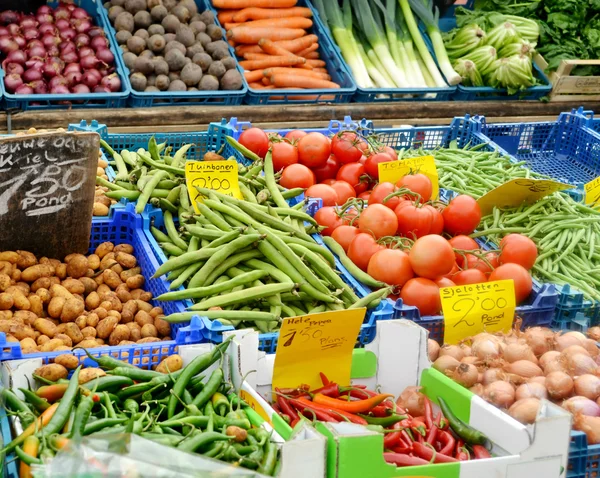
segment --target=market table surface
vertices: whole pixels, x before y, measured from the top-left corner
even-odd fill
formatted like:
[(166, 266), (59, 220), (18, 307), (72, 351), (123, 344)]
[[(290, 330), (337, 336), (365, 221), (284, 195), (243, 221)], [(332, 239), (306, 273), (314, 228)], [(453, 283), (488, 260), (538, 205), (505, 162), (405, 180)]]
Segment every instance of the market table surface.
[(600, 102), (587, 102), (583, 104), (572, 102), (552, 102), (548, 103), (537, 101), (508, 102), (496, 101), (465, 102), (406, 102), (364, 104), (360, 103), (311, 105), (235, 106), (179, 106), (149, 108), (44, 110), (18, 111), (0, 111), (0, 133), (23, 130), (31, 127), (42, 128), (55, 128), (78, 122), (83, 119), (90, 121), (94, 119), (103, 124), (109, 124), (114, 132), (164, 131), (192, 131), (222, 118), (241, 117), (260, 125), (287, 122), (292, 118), (298, 127), (327, 123), (332, 119), (341, 119), (348, 114), (354, 118), (367, 118), (374, 121), (376, 125), (418, 124), (448, 124), (453, 117), (468, 114), (484, 114), (489, 121), (533, 121), (554, 118), (560, 113), (581, 106), (588, 110), (600, 110)]

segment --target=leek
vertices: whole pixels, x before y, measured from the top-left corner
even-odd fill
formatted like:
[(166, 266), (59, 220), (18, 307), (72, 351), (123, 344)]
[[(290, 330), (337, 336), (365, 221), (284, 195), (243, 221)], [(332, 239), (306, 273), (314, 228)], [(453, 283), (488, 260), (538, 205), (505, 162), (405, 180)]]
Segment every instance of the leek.
[(450, 85), (460, 84), (461, 78), (453, 69), (447, 54), (437, 20), (437, 8), (435, 16), (432, 12), (423, 2), (426, 1), (427, 5), (431, 5), (431, 0), (399, 0), (401, 8), (414, 41), (420, 54), (437, 84), (441, 84), (443, 80), (431, 55), (428, 50), (420, 33), (412, 11), (423, 21), (433, 45), (433, 48), (438, 60), (439, 67)]
[[(415, 54), (414, 45), (412, 41), (411, 36), (406, 23), (399, 9), (398, 11), (397, 22), (399, 27), (401, 46), (401, 51), (403, 51), (405, 56), (405, 69), (410, 78), (415, 78), (411, 83), (418, 87), (427, 87), (428, 85), (424, 76), (424, 70), (417, 60), (417, 54)], [(444, 84), (441, 86), (445, 86), (445, 82)]]
[(361, 43), (357, 43), (358, 48), (364, 63), (369, 74), (375, 84), (379, 88), (394, 88), (393, 82), (382, 74), (384, 71), (378, 69), (371, 61), (370, 57), (366, 52), (364, 47)]
[(420, 68), (419, 68), (423, 75), (424, 79), (425, 82), (428, 87), (434, 88), (438, 86), (435, 82), (433, 78), (430, 74), (429, 71), (421, 57), (418, 51), (415, 52), (415, 53), (417, 64), (418, 64)]

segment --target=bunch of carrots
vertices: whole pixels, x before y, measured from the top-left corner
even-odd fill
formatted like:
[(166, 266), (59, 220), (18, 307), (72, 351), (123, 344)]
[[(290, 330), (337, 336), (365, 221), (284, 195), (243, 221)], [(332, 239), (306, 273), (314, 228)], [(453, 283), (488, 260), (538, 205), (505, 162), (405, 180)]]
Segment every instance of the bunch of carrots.
[(245, 77), (251, 88), (262, 90), (267, 89), (339, 89), (340, 85), (332, 81), (324, 61), (320, 59), (318, 37), (308, 32), (313, 25), (312, 12), (308, 7), (296, 7), (297, 0), (213, 0), (213, 6), (219, 9), (218, 18), (221, 24), (226, 30), (229, 43), (234, 46), (237, 56), (244, 59), (239, 63), (245, 71)]

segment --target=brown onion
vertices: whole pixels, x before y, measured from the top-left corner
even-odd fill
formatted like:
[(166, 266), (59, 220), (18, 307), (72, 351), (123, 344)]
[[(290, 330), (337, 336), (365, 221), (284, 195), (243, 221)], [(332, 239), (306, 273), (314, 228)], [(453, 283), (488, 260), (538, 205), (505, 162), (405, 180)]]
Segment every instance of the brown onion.
[(491, 368), (483, 372), (482, 382), (484, 385), (488, 385), (494, 382), (501, 380), (506, 380), (506, 373), (502, 369), (498, 368)]
[(525, 332), (525, 337), (528, 344), (536, 355), (536, 356), (540, 356), (549, 351), (552, 350), (552, 345), (554, 341), (554, 333), (549, 329), (538, 327), (532, 327)]
[(516, 400), (519, 400), (527, 398), (535, 398), (540, 399), (549, 397), (546, 388), (543, 384), (535, 382), (529, 382), (519, 386), (516, 390), (515, 395)]
[(515, 389), (510, 383), (503, 381), (498, 381), (485, 386), (484, 399), (496, 406), (500, 408), (508, 408), (515, 402)]
[(565, 335), (558, 335), (555, 340), (556, 345), (555, 349), (562, 352), (564, 350), (568, 347), (572, 345), (581, 345), (582, 341), (578, 337), (571, 335), (563, 334)]
[(564, 402), (563, 401), (562, 407), (571, 413), (574, 414), (580, 413), (587, 416), (592, 416), (596, 417), (600, 416), (600, 407), (596, 402), (585, 397), (580, 396), (576, 396), (570, 398)]
[(500, 343), (498, 338), (485, 333), (488, 337), (480, 338), (482, 334), (476, 338), (471, 347), (473, 355), (477, 356), (481, 360), (486, 360), (498, 358), (501, 354), (501, 350)]
[(566, 368), (569, 374), (576, 377), (585, 374), (591, 374), (595, 373), (598, 366), (594, 359), (593, 359), (588, 355), (580, 353), (569, 356), (563, 356), (560, 358), (566, 360)]
[(587, 437), (588, 441), (588, 445), (600, 443), (600, 418), (594, 417), (585, 416), (582, 414), (575, 414), (574, 419), (574, 428), (585, 433)]
[(557, 400), (566, 398), (570, 396), (573, 390), (574, 384), (572, 378), (564, 372), (557, 371), (551, 373), (546, 376), (546, 388), (550, 397)]
[(541, 403), (540, 399), (532, 398), (526, 398), (517, 401), (512, 405), (508, 411), (509, 415), (518, 421), (524, 424), (532, 424), (535, 422)]
[(408, 386), (397, 399), (396, 404), (407, 411), (407, 412), (413, 416), (422, 416), (425, 412), (425, 396), (419, 392), (420, 387), (416, 386)]
[(585, 374), (578, 377), (574, 380), (574, 386), (575, 394), (581, 396), (585, 397), (592, 400), (597, 400), (600, 396), (600, 378), (594, 375), (590, 374)]
[(566, 336), (571, 336), (576, 338), (581, 341), (583, 341), (587, 339), (587, 338), (583, 333), (576, 331), (569, 331), (564, 334)]
[(439, 357), (450, 356), (454, 358), (459, 361), (465, 356), (464, 352), (459, 345), (443, 345), (440, 349), (439, 353)]
[(429, 359), (431, 362), (435, 362), (439, 356), (440, 348), (439, 344), (434, 340), (432, 339), (428, 339), (428, 355)]
[(545, 384), (546, 378), (542, 376), (537, 376), (539, 377), (534, 377), (529, 379), (527, 382), (528, 383), (539, 383), (545, 386)]
[(548, 351), (541, 356), (539, 360), (539, 364), (544, 370), (550, 362), (556, 362), (560, 356), (560, 352), (556, 351)]
[(595, 326), (590, 328), (587, 330), (587, 336), (591, 339), (595, 341), (600, 341), (600, 328), (599, 326)]
[(587, 351), (591, 357), (595, 358), (600, 354), (600, 350), (595, 340), (589, 339), (587, 339), (583, 341), (583, 346)]
[(565, 372), (566, 374), (567, 370), (566, 360), (562, 360), (561, 361), (560, 356), (558, 360), (549, 362), (544, 369), (545, 374), (547, 375), (550, 373), (558, 371)]
[(485, 387), (480, 383), (478, 383), (468, 389), (471, 391), (471, 392), (479, 396), (483, 397), (485, 389)]
[(507, 345), (504, 350), (504, 359), (511, 363), (521, 360), (527, 360), (534, 363), (539, 363), (535, 355), (529, 345), (517, 342), (512, 344)]
[(447, 355), (445, 356), (440, 356), (433, 364), (433, 368), (444, 374), (448, 371), (452, 371), (456, 369), (460, 364), (460, 362), (452, 356)]
[(543, 375), (542, 369), (537, 365), (527, 360), (520, 360), (513, 363), (505, 365), (503, 369), (507, 372), (521, 377), (528, 378)]
[(562, 351), (562, 355), (565, 356), (570, 356), (581, 353), (585, 355), (590, 355), (589, 353), (583, 346), (579, 345), (571, 345)]
[(477, 382), (478, 376), (478, 371), (476, 367), (471, 364), (461, 363), (456, 369), (447, 373), (448, 376), (461, 385), (467, 388), (471, 387)]
[(466, 356), (461, 359), (461, 363), (470, 364), (476, 365), (479, 361), (477, 358), (478, 357), (470, 356)]

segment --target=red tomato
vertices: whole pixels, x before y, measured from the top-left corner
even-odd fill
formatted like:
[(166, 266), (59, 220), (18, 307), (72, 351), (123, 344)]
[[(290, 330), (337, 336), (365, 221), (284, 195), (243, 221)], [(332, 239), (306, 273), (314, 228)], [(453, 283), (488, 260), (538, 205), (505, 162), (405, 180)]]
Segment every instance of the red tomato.
[(316, 132), (311, 132), (299, 140), (298, 145), (298, 150), (299, 162), (304, 165), (311, 168), (317, 168), (325, 165), (331, 153), (331, 146), (327, 137), (320, 133)]
[(454, 252), (447, 240), (438, 235), (426, 235), (416, 240), (411, 249), (409, 255), (410, 261), (414, 271), (417, 275), (425, 278), (432, 279), (448, 274), (452, 269), (455, 264)]
[(331, 185), (332, 188), (335, 189), (338, 195), (338, 205), (344, 205), (348, 199), (356, 197), (356, 193), (353, 187), (348, 183), (344, 181), (335, 180)]
[(408, 201), (401, 201), (394, 211), (398, 221), (398, 225), (397, 234), (405, 237), (414, 238), (419, 238), (430, 234), (433, 221), (433, 213), (431, 208), (416, 206), (414, 202)]
[(384, 249), (384, 246), (378, 244), (371, 234), (359, 233), (351, 242), (348, 248), (347, 254), (354, 264), (364, 271), (367, 271), (369, 262), (372, 256), (378, 251)]
[(342, 132), (335, 135), (332, 140), (332, 152), (340, 163), (346, 164), (358, 161), (362, 155), (362, 152), (358, 145), (361, 141), (355, 132)]
[(343, 249), (347, 252), (350, 244), (352, 241), (360, 232), (357, 227), (346, 225), (340, 225), (332, 232), (331, 236), (337, 243), (341, 245)]
[[(468, 236), (464, 235), (459, 235), (449, 239), (450, 245), (455, 249), (466, 251), (479, 250), (479, 246), (476, 241)], [(464, 254), (455, 253), (456, 259), (457, 264), (461, 267), (463, 267), (464, 259)]]
[(436, 234), (440, 235), (443, 233), (443, 229), (444, 223), (442, 215), (440, 211), (434, 207), (430, 205), (424, 205), (423, 208), (431, 210), (432, 215), (432, 220), (430, 230), (430, 234)]
[(438, 286), (440, 288), (449, 287), (453, 287), (457, 285), (450, 279), (444, 276), (435, 279), (434, 281)]
[(358, 227), (358, 213), (356, 209), (355, 208), (351, 208), (347, 210), (344, 213), (342, 218), (344, 225), (350, 225), (354, 227)]
[(382, 249), (374, 254), (369, 261), (367, 270), (368, 274), (376, 280), (381, 281), (393, 286), (401, 287), (410, 279), (414, 276), (407, 253), (397, 249)]
[(364, 139), (360, 138), (359, 138), (356, 146), (357, 146), (358, 149), (360, 149), (363, 155), (368, 156), (370, 151), (369, 150), (369, 146), (367, 142)]
[(466, 264), (463, 266), (467, 269), (477, 269), (487, 274), (491, 273), (499, 264), (498, 258), (498, 254), (495, 252), (490, 252), (484, 255), (485, 260), (482, 259), (472, 254), (465, 254)]
[(368, 189), (368, 181), (363, 177), (365, 173), (365, 168), (362, 164), (354, 162), (342, 165), (338, 171), (336, 177), (337, 181), (344, 181), (350, 184), (358, 195)]
[(516, 302), (518, 304), (525, 300), (531, 292), (533, 284), (531, 276), (525, 268), (518, 264), (512, 263), (504, 264), (495, 269), (489, 276), (489, 281), (512, 279), (514, 282)]
[(367, 160), (368, 160), (368, 157), (363, 155), (362, 155), (358, 162), (361, 164), (365, 165)]
[(396, 186), (390, 182), (384, 182), (377, 184), (374, 188), (370, 198), (370, 204), (382, 204), (391, 209), (394, 210), (403, 199), (397, 196), (390, 198), (388, 201), (384, 202), (385, 198), (397, 190)]
[(393, 160), (398, 160), (398, 154), (394, 149), (389, 146), (384, 146), (383, 151), (385, 153), (389, 155), (392, 159)]
[(301, 130), (290, 130), (284, 137), (289, 140), (292, 141), (296, 142), (307, 134), (305, 131)]
[(309, 187), (305, 192), (305, 197), (320, 198), (323, 206), (335, 206), (338, 201), (338, 196), (336, 191), (330, 186), (323, 184), (316, 184)]
[(449, 279), (452, 280), (454, 275), (460, 271), (461, 270), (455, 262), (450, 272), (449, 273), (442, 276), (440, 277), (444, 277)]
[(368, 175), (378, 180), (379, 176), (378, 164), (386, 162), (390, 162), (394, 160), (386, 153), (378, 153), (368, 157), (365, 163), (365, 168)]
[(339, 216), (336, 208), (331, 206), (327, 206), (321, 208), (315, 213), (314, 218), (319, 225), (327, 228), (320, 232), (325, 236), (330, 236), (334, 231), (338, 227), (342, 225), (342, 218)]
[(238, 140), (238, 142), (262, 158), (264, 158), (269, 149), (269, 139), (266, 133), (261, 128), (250, 128), (244, 131), (243, 131)]
[(325, 184), (331, 186), (337, 181), (334, 179), (326, 179), (320, 182), (323, 184)]
[(312, 168), (313, 172), (316, 176), (317, 182), (321, 183), (329, 179), (335, 179), (337, 173), (340, 167), (340, 163), (336, 160), (335, 156), (331, 155), (326, 162), (324, 166), (317, 168)]
[(483, 283), (488, 281), (487, 277), (485, 273), (480, 270), (476, 269), (468, 269), (459, 272), (452, 277), (452, 281), (457, 285), (465, 285)]
[(301, 164), (292, 164), (285, 168), (280, 179), (280, 184), (287, 189), (300, 188), (308, 188), (316, 183), (316, 179), (314, 173), (307, 167)]
[(372, 193), (372, 190), (368, 190), (359, 194), (358, 197), (359, 199), (363, 199), (365, 201), (369, 202), (370, 197)]
[(419, 173), (420, 174), (408, 175), (401, 178), (395, 184), (400, 188), (405, 188), (415, 193), (420, 195), (420, 200), (423, 204), (431, 199), (432, 189), (432, 183), (430, 179), (423, 174)]
[(462, 234), (469, 235), (476, 229), (481, 219), (481, 210), (476, 200), (469, 196), (465, 195), (459, 195), (453, 199), (443, 211), (442, 214), (444, 221), (444, 230), (452, 236)]
[(277, 172), (292, 164), (298, 163), (298, 152), (295, 146), (286, 141), (274, 142), (271, 148), (274, 171)]
[(370, 205), (362, 211), (358, 221), (358, 226), (361, 232), (373, 234), (377, 239), (382, 237), (395, 235), (398, 225), (398, 219), (392, 210), (380, 204), (373, 204), (375, 205)]
[(433, 281), (425, 278), (418, 277), (409, 280), (404, 286), (401, 291), (400, 296), (404, 304), (418, 307), (421, 317), (426, 316), (439, 315), (441, 308), (441, 300), (439, 291), (440, 287)]
[(500, 243), (501, 252), (499, 258), (501, 264), (512, 263), (518, 264), (529, 270), (534, 266), (538, 253), (537, 247), (531, 239), (521, 234), (509, 234), (502, 239)]

